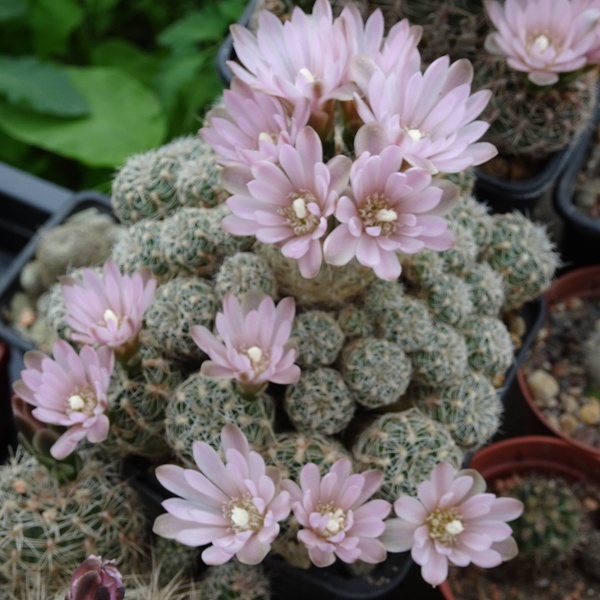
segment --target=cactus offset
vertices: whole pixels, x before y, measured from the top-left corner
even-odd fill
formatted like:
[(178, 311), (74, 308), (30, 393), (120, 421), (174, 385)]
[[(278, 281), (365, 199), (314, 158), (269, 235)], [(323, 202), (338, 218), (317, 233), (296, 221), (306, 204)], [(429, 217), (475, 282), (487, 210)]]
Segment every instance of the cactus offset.
[(261, 291), (272, 297), (277, 297), (276, 281), (269, 264), (262, 256), (249, 252), (239, 252), (228, 257), (224, 260), (215, 277), (215, 291), (218, 297), (222, 300), (229, 291), (239, 299), (248, 291), (255, 290)]
[(235, 559), (225, 564), (210, 568), (208, 575), (201, 581), (202, 598), (218, 600), (270, 600), (271, 596), (269, 582), (261, 566), (251, 566), (241, 564)]
[(300, 314), (295, 317), (291, 334), (298, 344), (298, 355), (295, 362), (303, 368), (313, 368), (332, 364), (337, 358), (342, 348), (345, 337), (333, 314), (322, 311), (312, 310)]
[(372, 318), (363, 307), (351, 303), (343, 307), (340, 311), (337, 318), (337, 322), (347, 339), (351, 339), (369, 337), (373, 335), (375, 331), (375, 324)]

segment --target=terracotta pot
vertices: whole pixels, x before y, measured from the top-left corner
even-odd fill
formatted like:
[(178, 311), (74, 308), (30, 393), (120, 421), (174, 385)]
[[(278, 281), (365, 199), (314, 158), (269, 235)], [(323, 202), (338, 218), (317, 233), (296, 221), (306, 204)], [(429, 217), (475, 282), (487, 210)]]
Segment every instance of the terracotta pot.
[[(510, 476), (514, 474), (524, 474), (534, 471), (562, 477), (573, 480), (591, 479), (600, 480), (600, 458), (592, 454), (588, 450), (580, 448), (557, 438), (542, 436), (529, 436), (509, 439), (492, 445), (476, 453), (469, 467), (480, 472), (489, 485), (496, 479)], [(450, 588), (448, 582), (444, 582), (439, 589), (446, 600), (457, 600)]]
[[(586, 299), (600, 297), (600, 264), (571, 271), (555, 280), (544, 294), (549, 311), (552, 305), (569, 298), (581, 298)], [(520, 368), (517, 373), (517, 378), (520, 390), (530, 409), (544, 429), (563, 439), (574, 446), (594, 455), (600, 458), (600, 448), (595, 448), (578, 441), (551, 425), (535, 402), (526, 383), (524, 372)]]

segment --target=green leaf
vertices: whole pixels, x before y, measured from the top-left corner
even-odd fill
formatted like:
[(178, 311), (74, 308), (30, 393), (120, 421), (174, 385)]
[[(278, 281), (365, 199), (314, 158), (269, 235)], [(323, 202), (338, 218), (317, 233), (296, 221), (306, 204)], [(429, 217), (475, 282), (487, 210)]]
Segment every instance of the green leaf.
[(62, 117), (79, 117), (89, 115), (90, 111), (86, 102), (82, 95), (71, 83), (67, 75), (58, 68), (49, 64), (45, 64), (32, 57), (16, 57), (0, 56), (0, 94), (6, 97), (9, 102), (34, 111), (40, 113)]
[(26, 14), (28, 7), (26, 0), (0, 0), (0, 22), (9, 21), (22, 16)]
[(214, 10), (210, 6), (206, 6), (204, 10), (192, 12), (161, 32), (158, 37), (158, 41), (161, 45), (175, 48), (180, 47), (191, 46), (203, 42), (213, 42), (221, 40), (224, 36), (228, 25), (227, 21)]
[(129, 74), (150, 87), (152, 86), (159, 70), (159, 58), (144, 52), (132, 43), (120, 38), (113, 38), (105, 41), (98, 45), (92, 52), (92, 63), (99, 66), (116, 67), (121, 68)]
[(44, 57), (65, 52), (70, 36), (81, 24), (83, 16), (83, 11), (76, 0), (34, 0), (30, 13), (30, 22), (34, 38), (34, 43), (38, 54)]
[(159, 146), (164, 140), (166, 129), (165, 115), (155, 95), (146, 87), (119, 69), (97, 67), (83, 68), (71, 67), (64, 69), (73, 84), (82, 94), (90, 106), (91, 113), (89, 117), (71, 121), (27, 112), (0, 100), (0, 127), (14, 138), (76, 160), (93, 167), (115, 167), (124, 163), (127, 156)]
[(231, 22), (234, 22), (238, 20), (247, 4), (247, 0), (220, 0), (217, 5), (219, 11), (225, 18)]

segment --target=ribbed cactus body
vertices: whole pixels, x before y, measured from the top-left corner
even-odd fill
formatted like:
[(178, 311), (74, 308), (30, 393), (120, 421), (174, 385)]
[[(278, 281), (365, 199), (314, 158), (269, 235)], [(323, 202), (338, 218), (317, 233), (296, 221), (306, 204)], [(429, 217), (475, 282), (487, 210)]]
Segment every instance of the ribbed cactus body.
[(363, 307), (353, 303), (349, 303), (338, 312), (337, 322), (347, 339), (351, 339), (369, 337), (373, 335), (375, 331), (375, 323), (372, 317)]
[(333, 313), (315, 310), (311, 310), (300, 314), (295, 317), (292, 329), (292, 336), (298, 344), (298, 355), (295, 362), (303, 368), (314, 368), (332, 364), (337, 358), (342, 348), (345, 337), (341, 328), (338, 324)]
[(276, 297), (277, 291), (275, 278), (268, 262), (262, 257), (251, 252), (239, 252), (224, 259), (215, 278), (215, 291), (220, 299), (224, 299), (225, 295), (229, 292), (233, 293), (238, 299), (250, 290), (258, 290), (272, 297)]
[(423, 348), (427, 343), (434, 326), (433, 320), (424, 301), (406, 295), (394, 306), (386, 307), (381, 313), (377, 321), (377, 331), (384, 338), (400, 347), (406, 352), (414, 352)]
[(218, 600), (270, 600), (271, 596), (269, 582), (261, 566), (251, 566), (241, 564), (234, 559), (229, 562), (219, 566), (211, 567), (207, 575), (201, 583), (201, 588), (204, 598)]
[(467, 283), (461, 278), (455, 275), (449, 274), (444, 274), (438, 278), (424, 290), (423, 295), (427, 303), (430, 312), (434, 315), (436, 319), (451, 326), (460, 326), (464, 321), (473, 311), (473, 305), (471, 299), (470, 289)]
[(402, 495), (415, 495), (418, 484), (427, 479), (435, 466), (441, 462), (446, 461), (457, 467), (461, 465), (463, 455), (445, 426), (435, 421), (417, 409), (413, 408), (406, 411), (382, 415), (361, 433), (354, 444), (353, 451), (355, 458), (360, 464), (362, 469), (382, 469), (384, 476), (380, 496), (388, 501), (393, 502)]
[(478, 263), (466, 269), (463, 275), (464, 281), (469, 285), (470, 291), (470, 298), (473, 304), (473, 312), (478, 315), (483, 316), (494, 317), (498, 315), (505, 301), (504, 284), (502, 276), (497, 272), (493, 270), (489, 264), (485, 263)]
[(490, 243), (493, 226), (493, 218), (488, 212), (486, 205), (479, 202), (469, 193), (467, 194), (461, 194), (459, 201), (449, 216), (449, 220), (457, 222), (471, 231), (478, 248), (478, 254)]

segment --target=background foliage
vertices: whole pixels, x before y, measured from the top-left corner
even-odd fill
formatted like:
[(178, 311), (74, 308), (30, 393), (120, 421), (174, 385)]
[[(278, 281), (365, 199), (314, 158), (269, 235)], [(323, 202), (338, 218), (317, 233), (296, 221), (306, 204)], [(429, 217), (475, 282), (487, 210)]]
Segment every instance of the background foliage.
[(197, 131), (205, 107), (223, 90), (215, 70), (215, 56), (230, 23), (237, 20), (248, 0), (38, 0), (0, 0), (0, 160), (73, 189), (95, 187), (106, 190), (114, 168), (122, 164), (129, 155), (155, 147), (176, 136)]

